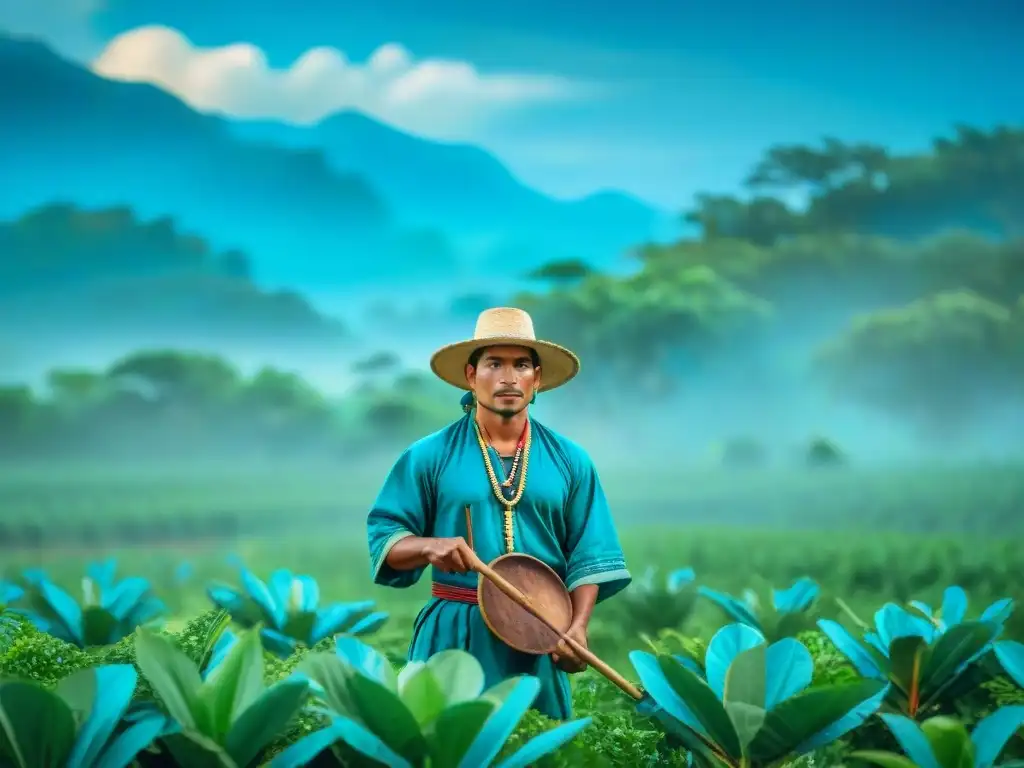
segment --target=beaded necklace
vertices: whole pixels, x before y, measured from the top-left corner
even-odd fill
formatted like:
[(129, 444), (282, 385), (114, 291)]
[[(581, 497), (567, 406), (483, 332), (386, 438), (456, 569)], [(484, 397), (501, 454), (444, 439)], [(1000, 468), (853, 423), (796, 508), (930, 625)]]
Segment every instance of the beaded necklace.
[[(479, 423), (474, 419), (473, 421), (479, 445), (492, 490), (498, 501), (504, 508), (504, 531), (506, 552), (514, 552), (513, 514), (514, 508), (520, 501), (525, 490), (531, 441), (531, 432), (528, 420), (519, 441), (508, 479), (504, 483), (499, 483), (491, 461), (488, 446), (484, 439)], [(518, 487), (514, 495), (510, 497), (511, 485), (517, 469), (520, 471)], [(520, 456), (522, 464), (519, 469)]]

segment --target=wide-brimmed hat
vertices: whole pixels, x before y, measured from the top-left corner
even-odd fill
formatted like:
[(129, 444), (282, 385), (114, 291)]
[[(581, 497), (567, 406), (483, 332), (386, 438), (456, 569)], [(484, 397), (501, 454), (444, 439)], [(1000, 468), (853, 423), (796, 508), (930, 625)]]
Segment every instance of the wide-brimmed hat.
[(570, 381), (579, 372), (580, 362), (576, 355), (562, 346), (536, 338), (532, 319), (528, 313), (518, 308), (499, 307), (485, 310), (478, 316), (473, 338), (447, 345), (435, 352), (431, 359), (431, 368), (436, 375), (447, 383), (464, 390), (469, 390), (465, 369), (471, 355), (478, 348), (492, 346), (520, 346), (534, 349), (540, 358), (542, 390), (549, 391)]

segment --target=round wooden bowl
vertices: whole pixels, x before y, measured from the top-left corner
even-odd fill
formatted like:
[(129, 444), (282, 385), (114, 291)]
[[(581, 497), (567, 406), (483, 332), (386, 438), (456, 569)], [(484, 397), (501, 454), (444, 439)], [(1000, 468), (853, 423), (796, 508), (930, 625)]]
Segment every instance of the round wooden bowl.
[[(478, 586), (478, 603), (484, 622), (493, 633), (508, 646), (520, 652), (537, 655), (545, 655), (553, 652), (560, 641), (561, 636), (520, 606), (484, 577), (480, 576)], [(569, 629), (573, 612), (571, 600), (566, 587), (555, 571), (537, 558), (521, 553), (508, 553), (497, 558), (488, 566), (530, 598), (531, 603), (563, 633)]]

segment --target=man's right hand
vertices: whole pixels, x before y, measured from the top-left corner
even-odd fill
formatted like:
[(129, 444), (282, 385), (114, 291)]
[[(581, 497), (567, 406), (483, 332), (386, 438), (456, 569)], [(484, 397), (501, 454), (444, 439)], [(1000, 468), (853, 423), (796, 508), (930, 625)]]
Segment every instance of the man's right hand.
[(454, 537), (450, 538), (422, 538), (422, 555), (430, 565), (445, 573), (453, 572), (458, 573), (464, 573), (469, 571), (475, 559), (471, 549), (463, 537)]

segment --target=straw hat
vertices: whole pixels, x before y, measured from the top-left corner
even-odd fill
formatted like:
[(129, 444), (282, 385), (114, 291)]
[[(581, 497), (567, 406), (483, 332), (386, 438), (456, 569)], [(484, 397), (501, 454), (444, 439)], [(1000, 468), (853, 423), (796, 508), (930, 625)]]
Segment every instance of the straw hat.
[(556, 344), (536, 338), (532, 319), (527, 312), (516, 308), (499, 307), (486, 310), (479, 315), (472, 339), (447, 345), (435, 352), (431, 359), (431, 368), (438, 377), (459, 389), (469, 390), (464, 371), (471, 354), (480, 347), (505, 345), (531, 348), (536, 351), (540, 359), (542, 371), (541, 377), (542, 389), (548, 391), (564, 384), (573, 378), (579, 371), (580, 363), (576, 355), (567, 349)]

